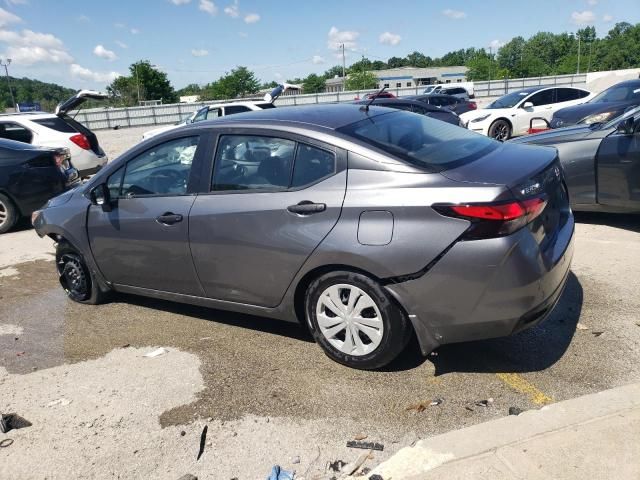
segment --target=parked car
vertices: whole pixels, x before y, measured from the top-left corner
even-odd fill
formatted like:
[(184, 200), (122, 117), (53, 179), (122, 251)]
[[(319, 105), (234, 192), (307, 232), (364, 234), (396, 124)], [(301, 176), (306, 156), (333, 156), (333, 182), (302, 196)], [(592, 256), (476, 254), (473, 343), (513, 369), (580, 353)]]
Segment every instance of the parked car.
[(530, 127), (531, 118), (541, 118), (549, 122), (554, 112), (562, 108), (578, 104), (588, 100), (592, 94), (585, 89), (574, 87), (555, 87), (537, 86), (523, 89), (504, 95), (482, 109), (462, 114), (461, 117), (470, 130), (489, 136), (497, 140), (503, 141), (513, 137), (526, 134)]
[(49, 199), (71, 187), (79, 182), (79, 173), (70, 163), (68, 150), (63, 148), (50, 148), (36, 147), (25, 143), (11, 140), (0, 139), (0, 234), (5, 233), (11, 229), (21, 217), (28, 217), (35, 210), (43, 206)]
[(429, 95), (419, 95), (404, 97), (406, 99), (415, 100), (437, 107), (446, 108), (454, 112), (458, 115), (477, 109), (477, 105), (475, 102), (449, 95), (431, 94)]
[(377, 91), (379, 92), (370, 93), (363, 96), (363, 100), (369, 100), (373, 98), (380, 99), (392, 99), (397, 98), (394, 94), (388, 91)]
[(474, 98), (474, 82), (457, 82), (454, 84), (445, 84), (429, 85), (424, 89), (423, 94), (442, 94), (458, 96), (465, 99)]
[(285, 83), (277, 86), (269, 93), (265, 94), (263, 101), (248, 100), (231, 102), (223, 102), (204, 106), (197, 110), (187, 117), (173, 125), (169, 125), (157, 128), (143, 133), (142, 139), (145, 140), (159, 134), (179, 127), (183, 125), (195, 123), (205, 120), (209, 120), (234, 114), (267, 109), (275, 108), (274, 101), (283, 93), (295, 85)]
[(640, 79), (621, 82), (603, 91), (585, 103), (578, 105), (561, 109), (554, 113), (550, 123), (551, 128), (559, 128), (576, 124), (580, 124), (603, 123), (618, 117), (628, 110), (640, 105)]
[[(415, 100), (392, 98), (382, 98), (374, 100), (374, 104), (377, 106), (403, 110), (412, 112), (431, 117), (451, 124), (461, 126), (461, 120), (457, 114), (449, 110), (429, 105)], [(370, 104), (371, 100), (365, 100), (354, 103), (361, 105), (365, 105)]]
[(76, 110), (87, 100), (103, 100), (109, 97), (105, 94), (89, 90), (81, 90), (75, 95), (58, 106), (54, 114), (39, 112), (25, 112), (0, 115), (0, 138), (28, 143), (36, 146), (51, 147), (63, 147), (69, 150), (73, 163), (83, 178), (96, 172), (106, 164), (108, 160), (107, 156), (100, 146), (96, 135), (88, 128), (70, 116), (69, 112)]
[(540, 322), (553, 308), (563, 288), (571, 262), (574, 223), (555, 150), (504, 144), (423, 115), (374, 106), (336, 104), (278, 108), (189, 125), (160, 135), (129, 150), (80, 187), (54, 199), (32, 217), (37, 233), (57, 240), (56, 264), (62, 286), (71, 300), (87, 304), (100, 303), (113, 290), (306, 323), (323, 350), (336, 361), (356, 368), (371, 369), (386, 365), (404, 349), (414, 332), (425, 355), (441, 344), (507, 335)]
[(557, 149), (564, 171), (573, 210), (636, 213), (640, 213), (640, 106), (621, 116), (606, 123), (585, 124), (553, 130), (516, 139), (509, 143), (550, 146)]

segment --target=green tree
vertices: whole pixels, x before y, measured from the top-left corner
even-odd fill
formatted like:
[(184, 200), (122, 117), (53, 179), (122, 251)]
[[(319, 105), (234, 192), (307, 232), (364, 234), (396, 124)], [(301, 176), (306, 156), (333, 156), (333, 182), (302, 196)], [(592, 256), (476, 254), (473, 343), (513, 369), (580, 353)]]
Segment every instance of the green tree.
[(202, 93), (202, 99), (207, 100), (230, 99), (242, 97), (259, 92), (260, 84), (254, 73), (250, 71), (247, 67), (242, 66), (238, 66), (215, 81), (205, 86)]
[(325, 78), (312, 73), (305, 78), (302, 83), (304, 93), (318, 93), (323, 91), (325, 87)]
[(352, 71), (347, 78), (345, 84), (345, 90), (360, 90), (376, 88), (378, 81), (377, 77), (372, 72), (364, 70), (366, 71)]
[(326, 79), (337, 77), (342, 77), (343, 71), (342, 66), (336, 65), (325, 71), (324, 75), (322, 76)]
[(179, 96), (200, 95), (202, 91), (202, 87), (198, 84), (192, 83), (178, 90), (176, 93)]
[(160, 100), (164, 103), (175, 103), (178, 99), (176, 93), (168, 78), (166, 73), (159, 70), (147, 60), (141, 60), (130, 65), (129, 69), (130, 75), (116, 78), (106, 89), (114, 95), (120, 97), (120, 103), (127, 105), (134, 105), (143, 100)]

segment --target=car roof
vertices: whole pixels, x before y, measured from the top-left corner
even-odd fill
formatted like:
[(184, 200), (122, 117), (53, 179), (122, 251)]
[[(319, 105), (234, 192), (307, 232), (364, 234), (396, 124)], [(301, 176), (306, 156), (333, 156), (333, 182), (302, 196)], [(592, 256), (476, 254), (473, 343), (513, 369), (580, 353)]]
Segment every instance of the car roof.
[(20, 117), (24, 117), (25, 120), (31, 120), (56, 117), (56, 115), (50, 113), (44, 112), (16, 112), (14, 113), (6, 113), (0, 114), (0, 119), (7, 117), (8, 119), (13, 118)]
[(50, 151), (54, 149), (52, 148), (35, 146), (31, 144), (3, 138), (0, 138), (0, 148), (4, 148), (12, 150), (35, 150)]
[[(397, 104), (411, 104), (423, 107), (425, 106), (424, 102), (420, 102), (416, 100), (409, 98), (376, 98), (373, 103), (369, 104), (372, 106), (374, 105)], [(362, 100), (354, 102), (355, 104), (360, 105), (365, 105), (370, 103), (371, 99), (366, 100)]]
[(362, 120), (383, 114), (391, 113), (389, 109), (372, 105), (367, 112), (358, 104), (323, 104), (317, 105), (296, 106), (284, 107), (240, 113), (215, 119), (198, 122), (192, 125), (210, 126), (214, 125), (219, 126), (236, 124), (240, 122), (263, 123), (271, 126), (274, 121), (301, 124), (334, 130)]
[(255, 101), (244, 101), (222, 102), (206, 105), (210, 108), (208, 109), (215, 108), (231, 106), (246, 106), (251, 105), (256, 106), (268, 104), (271, 102), (257, 100)]
[(617, 83), (608, 88), (610, 88), (622, 86), (633, 86), (640, 85), (640, 79), (630, 79), (632, 80), (628, 80)]

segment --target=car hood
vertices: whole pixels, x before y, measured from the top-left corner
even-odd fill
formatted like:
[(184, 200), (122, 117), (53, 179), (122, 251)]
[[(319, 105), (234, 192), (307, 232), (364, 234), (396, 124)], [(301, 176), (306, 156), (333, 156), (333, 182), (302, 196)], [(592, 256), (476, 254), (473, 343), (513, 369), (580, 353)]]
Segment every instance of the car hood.
[(584, 138), (593, 132), (592, 128), (587, 125), (578, 125), (570, 127), (549, 130), (539, 133), (520, 137), (509, 140), (507, 143), (516, 144), (540, 144), (538, 145), (553, 144), (579, 140)]
[(613, 112), (611, 119), (623, 113), (631, 104), (630, 102), (601, 102), (597, 103), (586, 103), (561, 109), (554, 113), (552, 124), (560, 124), (557, 126), (570, 125), (578, 123), (589, 116), (602, 113)]
[(90, 99), (99, 100), (104, 100), (108, 98), (107, 94), (101, 92), (90, 90), (81, 90), (70, 98), (58, 105), (55, 110), (55, 115), (62, 116), (73, 110), (77, 109), (81, 104)]

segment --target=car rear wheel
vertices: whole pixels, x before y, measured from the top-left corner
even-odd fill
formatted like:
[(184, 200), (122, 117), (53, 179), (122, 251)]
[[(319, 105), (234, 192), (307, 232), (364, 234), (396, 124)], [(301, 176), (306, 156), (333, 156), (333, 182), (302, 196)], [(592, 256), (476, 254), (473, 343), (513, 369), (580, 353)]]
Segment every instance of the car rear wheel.
[(13, 202), (6, 196), (0, 193), (0, 234), (6, 233), (8, 231), (14, 226), (18, 219), (19, 215), (17, 210)]
[(56, 251), (56, 264), (60, 283), (63, 289), (69, 298), (79, 303), (95, 305), (102, 303), (108, 298), (108, 292), (101, 289), (94, 276), (86, 264), (81, 254), (73, 247), (68, 243), (63, 241), (58, 244)]
[(313, 281), (308, 288), (305, 301), (306, 314), (313, 336), (330, 358), (349, 367), (368, 370), (383, 367), (395, 359), (406, 346), (411, 336), (411, 328), (405, 314), (389, 297), (376, 281), (364, 275), (352, 272), (340, 271), (326, 274)]
[(497, 120), (491, 124), (488, 132), (488, 136), (493, 138), (499, 141), (505, 141), (510, 138), (512, 133), (510, 124), (505, 120)]

